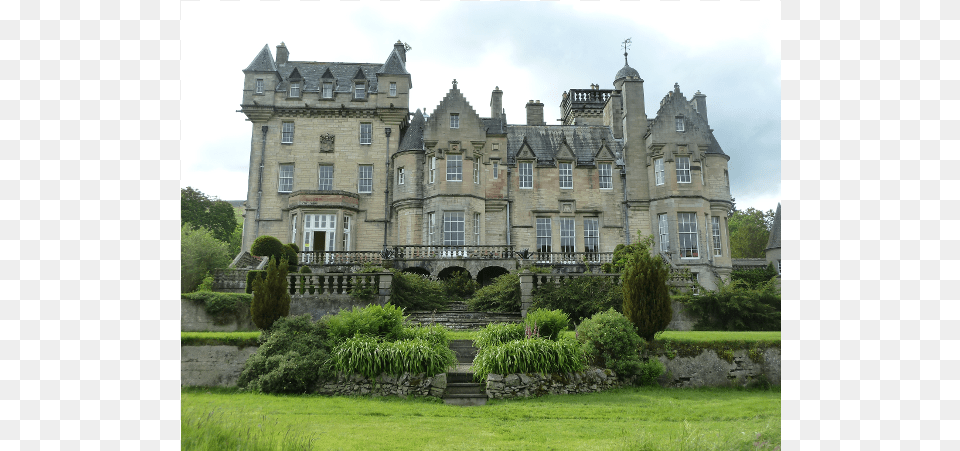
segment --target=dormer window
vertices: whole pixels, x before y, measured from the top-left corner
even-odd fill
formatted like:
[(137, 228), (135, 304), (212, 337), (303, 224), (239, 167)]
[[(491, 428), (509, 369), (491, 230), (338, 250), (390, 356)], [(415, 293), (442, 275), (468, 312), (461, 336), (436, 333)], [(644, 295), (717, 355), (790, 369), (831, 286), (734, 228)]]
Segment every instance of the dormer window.
[(262, 79), (256, 79), (255, 89), (255, 93), (258, 94), (263, 94), (264, 90), (264, 80)]
[(677, 118), (676, 116), (676, 131), (681, 132), (685, 131), (684, 130), (684, 119), (682, 116), (678, 116)]
[(324, 82), (322, 88), (322, 97), (328, 99), (333, 97), (333, 83), (329, 82)]
[(355, 82), (355, 99), (364, 99), (365, 97), (365, 83), (361, 82), (357, 82), (356, 84)]
[(289, 93), (289, 97), (300, 97), (300, 87), (299, 83), (291, 83)]
[(459, 127), (459, 114), (457, 113), (451, 113), (450, 118), (450, 128), (453, 129), (458, 129)]

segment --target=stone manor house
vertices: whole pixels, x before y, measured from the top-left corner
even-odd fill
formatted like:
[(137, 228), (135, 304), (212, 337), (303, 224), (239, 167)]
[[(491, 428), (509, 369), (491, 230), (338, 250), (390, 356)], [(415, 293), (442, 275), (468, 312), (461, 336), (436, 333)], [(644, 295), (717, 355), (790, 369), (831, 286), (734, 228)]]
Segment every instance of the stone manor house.
[(266, 45), (245, 69), (241, 111), (252, 124), (249, 179), (244, 218), (243, 251), (258, 237), (266, 234), (299, 245), (304, 263), (333, 265), (391, 258), (395, 267), (436, 276), (452, 268), (464, 268), (475, 278), (486, 280), (526, 262), (574, 272), (609, 261), (616, 245), (637, 240), (638, 233), (654, 236), (656, 251), (675, 269), (687, 269), (704, 287), (713, 288), (717, 277), (727, 278), (732, 268), (726, 218), (732, 207), (726, 156), (708, 124), (706, 96), (698, 92), (688, 100), (676, 85), (662, 97), (652, 118), (647, 116), (643, 80), (637, 70), (626, 64), (613, 75), (613, 89), (571, 89), (560, 96), (561, 125), (545, 125), (543, 102), (528, 100), (525, 124), (509, 124), (503, 110), (504, 94), (497, 86), (491, 91), (489, 116), (482, 117), (458, 90), (456, 80), (432, 112), (410, 111), (409, 92), (414, 86), (406, 65), (408, 47), (397, 41), (382, 63), (292, 61), (286, 44), (276, 46), (276, 58)]

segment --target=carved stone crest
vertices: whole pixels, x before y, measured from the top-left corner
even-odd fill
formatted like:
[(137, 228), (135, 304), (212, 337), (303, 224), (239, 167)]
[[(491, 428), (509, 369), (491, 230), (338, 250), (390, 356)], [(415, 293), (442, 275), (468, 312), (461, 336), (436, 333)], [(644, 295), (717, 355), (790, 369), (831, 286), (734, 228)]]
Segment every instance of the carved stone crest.
[(320, 147), (319, 152), (334, 152), (334, 147), (335, 135), (327, 133), (320, 136)]

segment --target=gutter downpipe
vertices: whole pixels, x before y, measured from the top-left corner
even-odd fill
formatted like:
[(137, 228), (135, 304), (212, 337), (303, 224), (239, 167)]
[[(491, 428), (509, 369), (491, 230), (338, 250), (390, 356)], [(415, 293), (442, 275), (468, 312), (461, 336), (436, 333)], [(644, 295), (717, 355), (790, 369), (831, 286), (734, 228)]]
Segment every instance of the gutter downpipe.
[(262, 180), (264, 167), (266, 135), (268, 130), (268, 126), (264, 125), (261, 127), (262, 135), (262, 146), (260, 163), (259, 167), (258, 184), (257, 205), (255, 223), (255, 233), (254, 240), (259, 236), (259, 230), (260, 214), (262, 194)]
[(629, 221), (628, 210), (629, 212), (628, 201), (627, 187), (626, 176), (626, 166), (622, 167), (620, 172), (622, 183), (624, 195), (623, 207), (625, 240), (627, 245), (631, 245), (631, 237), (629, 225)]
[(390, 180), (392, 175), (391, 161), (389, 151), (389, 140), (392, 130), (389, 126), (384, 129), (386, 137), (386, 156), (385, 165), (386, 175), (385, 180), (387, 181), (384, 193), (384, 201), (385, 205), (383, 235), (383, 249), (387, 250), (388, 223), (390, 215), (389, 193), (391, 184)]
[(506, 195), (507, 199), (506, 212), (506, 243), (508, 246), (512, 245), (511, 238), (511, 224), (510, 207), (512, 201), (510, 197), (510, 190), (511, 184), (512, 168), (507, 167), (507, 191)]

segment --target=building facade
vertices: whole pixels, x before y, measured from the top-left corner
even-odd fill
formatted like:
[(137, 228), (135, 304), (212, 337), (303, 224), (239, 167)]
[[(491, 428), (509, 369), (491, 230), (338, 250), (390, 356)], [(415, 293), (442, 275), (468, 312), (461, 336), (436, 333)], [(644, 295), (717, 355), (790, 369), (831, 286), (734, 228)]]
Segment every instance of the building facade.
[(634, 242), (640, 234), (654, 236), (655, 250), (675, 268), (687, 268), (704, 287), (713, 287), (718, 277), (728, 278), (731, 266), (726, 218), (732, 208), (727, 167), (728, 159), (708, 126), (706, 96), (698, 92), (688, 101), (677, 85), (663, 97), (653, 118), (646, 117), (643, 80), (627, 63), (614, 76), (613, 89), (572, 89), (561, 94), (561, 125), (545, 125), (543, 102), (528, 100), (525, 124), (509, 124), (503, 109), (503, 92), (497, 87), (491, 92), (489, 117), (480, 115), (460, 92), (456, 82), (432, 112), (409, 111), (410, 74), (406, 69), (406, 46), (398, 41), (382, 63), (338, 63), (291, 61), (285, 43), (276, 47), (276, 60), (266, 45), (245, 70), (241, 111), (252, 124), (249, 180), (244, 219), (243, 250), (247, 250), (256, 237), (267, 234), (299, 245), (306, 259), (328, 259), (356, 252), (390, 250), (406, 269), (435, 274), (446, 267), (464, 267), (476, 278), (489, 269), (497, 273), (515, 268), (517, 251), (527, 250), (526, 259), (559, 267), (603, 262), (618, 244)]

